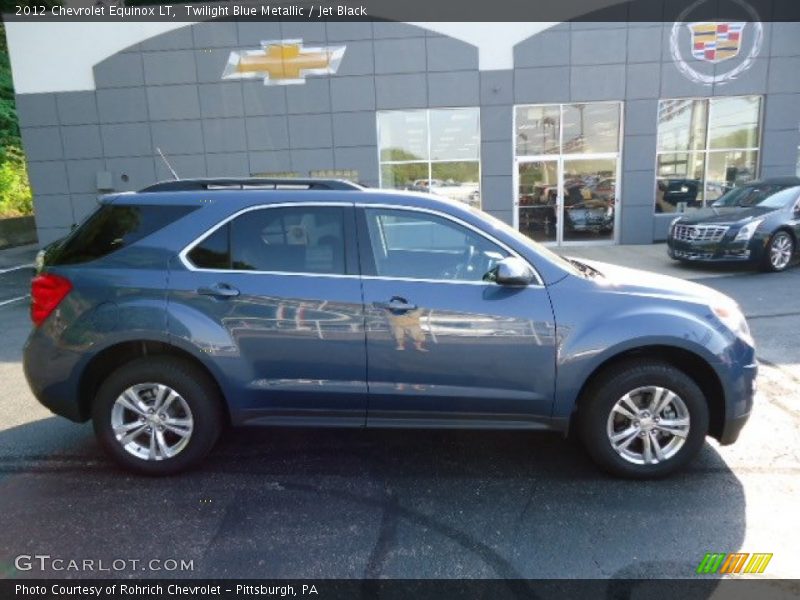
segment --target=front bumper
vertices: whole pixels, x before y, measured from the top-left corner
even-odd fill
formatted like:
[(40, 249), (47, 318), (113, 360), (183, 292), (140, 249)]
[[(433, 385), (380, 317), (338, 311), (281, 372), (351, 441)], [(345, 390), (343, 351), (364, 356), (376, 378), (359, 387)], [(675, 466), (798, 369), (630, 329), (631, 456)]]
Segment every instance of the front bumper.
[(724, 382), (726, 402), (724, 419), (721, 430), (715, 436), (721, 445), (729, 445), (736, 442), (740, 433), (750, 416), (752, 409), (757, 386), (758, 365), (754, 361), (750, 364), (739, 368), (737, 373), (731, 372)]
[(718, 242), (693, 242), (676, 240), (670, 236), (667, 241), (668, 253), (670, 257), (676, 260), (681, 260), (703, 262), (759, 262), (763, 255), (763, 244), (758, 240), (754, 240), (736, 242), (723, 239)]
[(573, 209), (566, 212), (566, 216), (565, 225), (572, 231), (579, 231), (598, 232), (609, 231), (613, 229), (613, 215), (606, 215), (604, 210), (602, 213), (589, 211), (584, 209)]
[(737, 441), (741, 431), (749, 419), (750, 413), (733, 419), (726, 420), (722, 433), (718, 439), (718, 440), (721, 445), (731, 445)]

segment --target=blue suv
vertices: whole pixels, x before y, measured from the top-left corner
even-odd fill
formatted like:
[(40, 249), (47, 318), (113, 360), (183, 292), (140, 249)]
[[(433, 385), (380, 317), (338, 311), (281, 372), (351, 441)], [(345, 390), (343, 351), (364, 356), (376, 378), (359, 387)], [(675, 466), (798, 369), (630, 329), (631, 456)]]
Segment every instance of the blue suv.
[(562, 259), (499, 221), (469, 206), (422, 194), (373, 191), (337, 181), (190, 180), (158, 184), (139, 192), (105, 197), (96, 211), (66, 238), (42, 251), (32, 289), (33, 330), (24, 349), (24, 370), (34, 394), (49, 410), (79, 423), (91, 419), (98, 438), (110, 455), (125, 467), (144, 474), (170, 474), (196, 464), (211, 450), (225, 425), (445, 428), (576, 431), (594, 461), (615, 475), (637, 478), (661, 477), (688, 463), (709, 434), (724, 444), (734, 443), (751, 410), (757, 369), (753, 341), (742, 313), (731, 299), (699, 284), (610, 265)]

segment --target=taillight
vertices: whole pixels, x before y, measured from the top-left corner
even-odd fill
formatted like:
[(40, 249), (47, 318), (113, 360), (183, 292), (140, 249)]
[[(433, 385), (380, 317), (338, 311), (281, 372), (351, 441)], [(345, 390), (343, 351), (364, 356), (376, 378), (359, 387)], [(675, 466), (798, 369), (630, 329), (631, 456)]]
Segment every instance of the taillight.
[(63, 277), (53, 274), (44, 274), (36, 276), (32, 281), (31, 288), (31, 318), (34, 324), (37, 326), (44, 322), (53, 311), (72, 289), (70, 281)]

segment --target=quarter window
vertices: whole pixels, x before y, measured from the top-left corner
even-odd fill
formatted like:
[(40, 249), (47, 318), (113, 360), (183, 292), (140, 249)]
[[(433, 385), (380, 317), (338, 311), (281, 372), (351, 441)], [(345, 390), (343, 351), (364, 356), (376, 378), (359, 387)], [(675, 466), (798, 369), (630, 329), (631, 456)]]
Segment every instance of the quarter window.
[(197, 208), (192, 206), (131, 205), (103, 204), (64, 240), (47, 251), (46, 262), (50, 265), (67, 265), (83, 263), (102, 258), (133, 244), (180, 219)]
[(500, 260), (509, 255), (506, 251), (484, 237), (469, 229), (447, 219), (430, 214), (411, 211), (384, 209), (365, 209), (376, 274), (383, 277), (435, 280), (466, 281), (481, 281), (486, 273)]
[(660, 101), (658, 114), (657, 183), (655, 205), (655, 213), (685, 212), (708, 206), (725, 193), (738, 185), (755, 179), (757, 175), (760, 138), (761, 97), (756, 96), (703, 99), (673, 99)]
[(246, 212), (223, 226), (192, 249), (188, 255), (189, 260), (198, 268), (249, 271), (261, 271), (295, 273), (345, 274), (344, 209), (340, 207), (287, 207), (283, 208), (263, 209)]

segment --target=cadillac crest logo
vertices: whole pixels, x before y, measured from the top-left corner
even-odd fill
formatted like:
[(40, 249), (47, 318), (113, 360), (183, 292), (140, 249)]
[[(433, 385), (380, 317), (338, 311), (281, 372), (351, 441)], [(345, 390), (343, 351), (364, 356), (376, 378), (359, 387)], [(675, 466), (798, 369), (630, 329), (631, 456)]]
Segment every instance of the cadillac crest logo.
[(692, 54), (694, 59), (717, 63), (736, 57), (739, 53), (743, 31), (747, 23), (741, 22), (730, 23), (700, 22), (688, 24), (692, 37)]
[[(697, 0), (680, 14), (677, 21), (673, 24), (670, 39), (670, 48), (673, 61), (680, 72), (691, 81), (705, 85), (724, 84), (734, 80), (751, 67), (763, 44), (763, 27), (757, 12), (743, 0), (729, 0), (734, 4), (739, 6), (751, 17), (751, 21), (719, 21), (685, 22), (692, 12), (710, 0)], [(714, 65), (725, 63), (731, 65), (728, 70), (718, 67), (711, 68), (703, 67), (699, 63), (707, 63)]]

